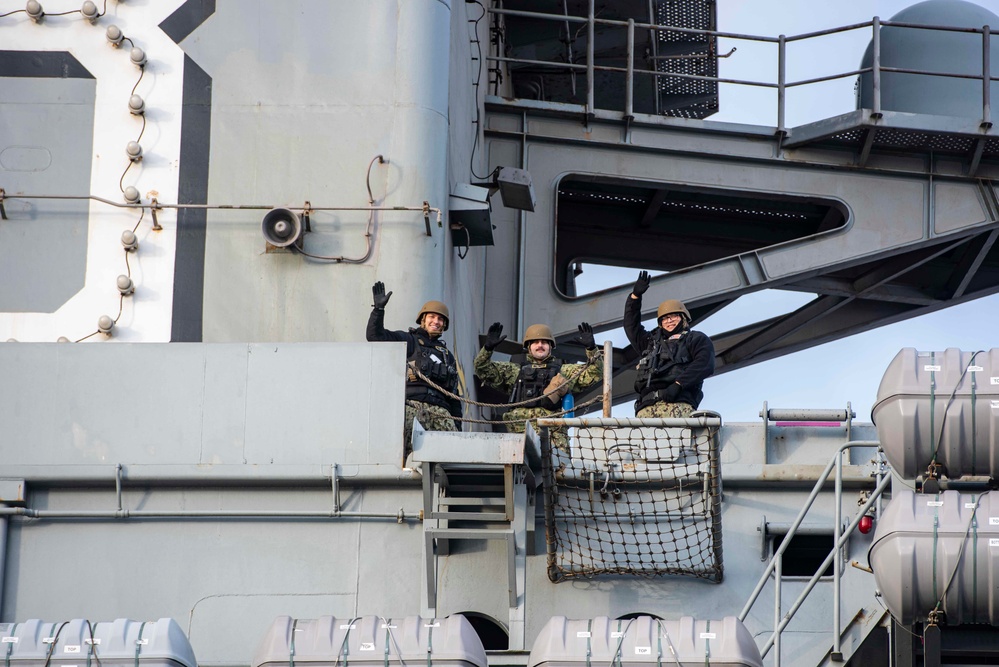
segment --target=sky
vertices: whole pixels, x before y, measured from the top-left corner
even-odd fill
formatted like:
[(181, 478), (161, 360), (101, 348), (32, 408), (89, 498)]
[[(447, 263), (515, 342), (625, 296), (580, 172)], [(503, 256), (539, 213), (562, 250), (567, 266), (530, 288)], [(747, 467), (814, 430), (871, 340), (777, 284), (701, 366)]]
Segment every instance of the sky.
[[(937, 351), (952, 347), (967, 350), (988, 350), (999, 345), (999, 294), (885, 327), (707, 379), (701, 408), (719, 412), (725, 422), (759, 422), (764, 400), (770, 408), (810, 408), (843, 409), (849, 403), (858, 421), (869, 421), (884, 371), (901, 348), (912, 347), (922, 351)], [(870, 20), (875, 15), (886, 21), (915, 2), (904, 0), (839, 0), (827, 3), (808, 0), (717, 0), (719, 31), (770, 36), (801, 34)], [(857, 69), (871, 35), (870, 29), (817, 39), (811, 44), (788, 47), (788, 80), (797, 80)], [(809, 300), (812, 295), (767, 291), (744, 297), (694, 328), (712, 335), (797, 308)], [(855, 109), (854, 77), (835, 83), (826, 83), (788, 94), (787, 125), (793, 127)], [(776, 126), (775, 93), (722, 86), (720, 90), (720, 111), (711, 120)], [(721, 77), (771, 81), (776, 70), (776, 49), (754, 47), (751, 43), (719, 41), (720, 54), (736, 45), (737, 53), (721, 61)], [(615, 270), (602, 276), (589, 268), (580, 277), (580, 294), (598, 286), (587, 286), (582, 279), (620, 284), (634, 281), (638, 271)], [(633, 416), (632, 403), (614, 407), (614, 417)], [(999, 0), (977, 0), (976, 4), (999, 14)], [(619, 347), (628, 344), (622, 331), (605, 334)]]

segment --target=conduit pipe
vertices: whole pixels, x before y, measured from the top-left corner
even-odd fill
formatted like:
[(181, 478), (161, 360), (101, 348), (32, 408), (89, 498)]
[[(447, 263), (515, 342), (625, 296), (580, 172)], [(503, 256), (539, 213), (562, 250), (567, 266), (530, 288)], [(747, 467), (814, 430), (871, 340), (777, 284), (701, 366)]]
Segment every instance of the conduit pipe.
[(272, 518), (319, 519), (364, 518), (393, 519), (400, 523), (407, 521), (423, 521), (423, 511), (407, 511), (401, 508), (397, 513), (377, 512), (350, 512), (330, 510), (318, 511), (243, 510), (167, 510), (161, 511), (141, 510), (34, 510), (29, 508), (11, 507), (0, 507), (0, 520), (6, 525), (6, 516), (22, 516), (41, 519), (94, 518), (121, 519), (180, 518)]
[[(8, 521), (7, 517), (0, 514), (0, 611), (2, 613), (5, 584), (5, 573), (6, 551), (8, 528)], [(0, 503), (0, 511), (7, 509), (6, 505)]]
[(201, 465), (197, 464), (154, 464), (72, 465), (60, 466), (27, 464), (6, 466), (4, 471), (5, 477), (21, 479), (28, 483), (45, 486), (67, 484), (118, 483), (119, 479), (131, 484), (211, 486), (217, 485), (284, 486), (296, 486), (307, 485), (328, 487), (335, 473), (339, 486), (421, 486), (423, 477), (418, 473), (404, 470), (393, 464), (276, 465), (224, 464)]

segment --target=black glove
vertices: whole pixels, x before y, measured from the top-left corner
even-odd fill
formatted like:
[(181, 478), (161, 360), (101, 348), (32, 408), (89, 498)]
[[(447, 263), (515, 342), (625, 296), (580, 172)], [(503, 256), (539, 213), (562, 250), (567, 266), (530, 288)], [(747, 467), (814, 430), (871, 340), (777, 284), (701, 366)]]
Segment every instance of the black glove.
[(380, 280), (372, 286), (373, 300), (373, 307), (383, 309), (388, 302), (392, 294), (392, 292), (385, 293), (385, 289), (384, 285)]
[(482, 347), (491, 352), (508, 336), (502, 334), (503, 327), (501, 323), (496, 322), (489, 327), (485, 343)]
[(573, 340), (578, 343), (588, 350), (592, 350), (596, 348), (592, 326), (585, 322), (582, 322), (578, 327), (579, 334)]
[(634, 285), (632, 292), (635, 296), (640, 297), (649, 289), (650, 283), (650, 274), (646, 271), (641, 271), (637, 280)]
[(663, 390), (663, 396), (665, 401), (670, 403), (674, 402), (679, 395), (682, 389), (681, 385), (675, 382)]

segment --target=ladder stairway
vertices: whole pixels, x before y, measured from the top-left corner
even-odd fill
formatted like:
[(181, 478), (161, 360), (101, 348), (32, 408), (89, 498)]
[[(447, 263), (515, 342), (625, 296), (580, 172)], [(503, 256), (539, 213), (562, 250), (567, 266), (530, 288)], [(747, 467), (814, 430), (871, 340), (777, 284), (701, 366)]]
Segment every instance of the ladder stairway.
[(427, 431), (416, 421), (413, 436), (413, 461), (420, 465), (423, 479), (425, 587), (424, 613), (429, 617), (436, 617), (441, 583), (438, 573), (438, 560), (450, 554), (452, 541), (502, 540), (505, 544), (509, 613), (509, 648), (513, 650), (525, 649), (526, 561), (528, 540), (534, 529), (534, 511), (535, 479), (529, 460), (537, 467), (541, 463), (537, 435), (529, 428), (527, 433), (472, 433)]

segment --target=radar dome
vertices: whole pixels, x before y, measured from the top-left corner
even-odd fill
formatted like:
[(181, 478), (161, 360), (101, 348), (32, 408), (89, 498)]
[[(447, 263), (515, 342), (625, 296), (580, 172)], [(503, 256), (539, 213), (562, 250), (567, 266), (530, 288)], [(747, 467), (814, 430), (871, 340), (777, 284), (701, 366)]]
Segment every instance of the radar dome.
[[(892, 26), (881, 27), (881, 67), (896, 68), (953, 74), (981, 76), (983, 61), (983, 38), (981, 33), (965, 33)], [(981, 80), (881, 71), (881, 110), (982, 119), (983, 114), (983, 92)], [(890, 21), (928, 26), (981, 29), (986, 25), (999, 33), (999, 16), (976, 4), (963, 0), (928, 0), (899, 11)], [(871, 73), (863, 73), (858, 92), (858, 108), (873, 109), (873, 78)], [(999, 36), (992, 36), (990, 46), (990, 64), (992, 77), (999, 75)], [(990, 94), (993, 123), (999, 111), (999, 82), (992, 81)], [(862, 68), (872, 67), (874, 44), (869, 44), (862, 61)]]

